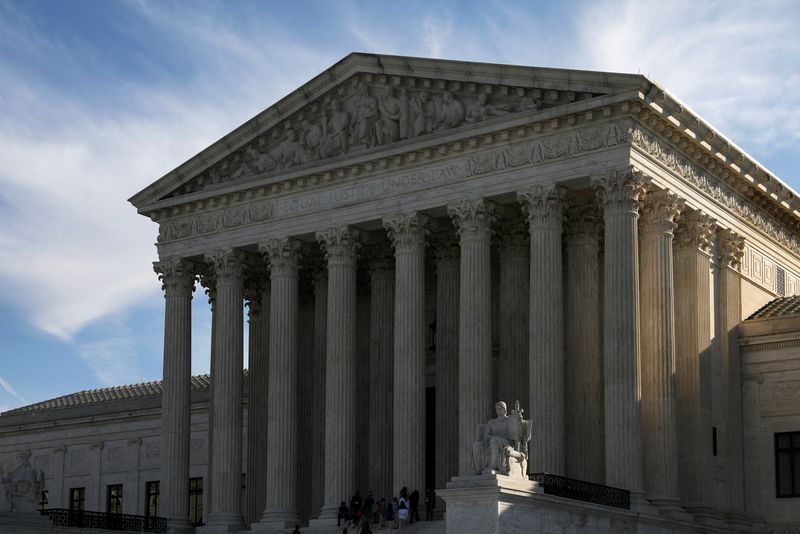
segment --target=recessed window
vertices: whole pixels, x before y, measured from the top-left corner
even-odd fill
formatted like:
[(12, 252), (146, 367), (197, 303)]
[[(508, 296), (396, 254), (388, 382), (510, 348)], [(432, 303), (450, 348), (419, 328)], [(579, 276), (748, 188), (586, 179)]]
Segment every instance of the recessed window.
[(123, 509), (123, 504), (122, 500), (123, 496), (123, 485), (121, 484), (107, 485), (107, 492), (106, 509), (107, 513), (112, 513), (121, 514)]
[(203, 477), (189, 478), (189, 519), (192, 526), (202, 525), (203, 509)]
[(48, 509), (48, 492), (47, 490), (43, 490), (40, 495), (39, 509), (40, 513)]
[(70, 488), (70, 510), (75, 511), (83, 511), (85, 508), (85, 488), (81, 487), (77, 488)]
[(146, 504), (145, 515), (148, 517), (155, 517), (159, 516), (160, 506), (160, 481), (148, 481), (145, 488), (146, 490)]
[(785, 433), (775, 433), (775, 440), (776, 482), (777, 490), (777, 498), (784, 498), (800, 497), (800, 432), (787, 432)]

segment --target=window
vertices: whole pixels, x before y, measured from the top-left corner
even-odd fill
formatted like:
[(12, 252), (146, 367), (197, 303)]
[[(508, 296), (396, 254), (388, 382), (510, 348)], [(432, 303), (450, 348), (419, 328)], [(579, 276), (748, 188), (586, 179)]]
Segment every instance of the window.
[(713, 456), (717, 456), (718, 454), (717, 428), (716, 427), (712, 427), (712, 450)]
[(123, 513), (122, 508), (123, 488), (122, 484), (116, 484), (114, 485), (108, 485), (107, 489), (106, 512), (119, 514)]
[(42, 512), (48, 509), (48, 491), (46, 490), (41, 491), (39, 506), (39, 511)]
[(192, 526), (202, 525), (203, 509), (203, 480), (202, 476), (197, 478), (190, 478), (189, 482), (190, 486), (189, 491), (189, 519)]
[(777, 498), (800, 497), (800, 432), (788, 432), (786, 433), (775, 433), (775, 440), (776, 478), (777, 494)]
[(82, 487), (78, 488), (70, 488), (70, 504), (69, 509), (75, 511), (83, 511), (85, 508), (85, 488)]
[(145, 514), (148, 517), (155, 517), (159, 516), (160, 506), (160, 481), (148, 481), (146, 484), (146, 497), (145, 501), (146, 505)]

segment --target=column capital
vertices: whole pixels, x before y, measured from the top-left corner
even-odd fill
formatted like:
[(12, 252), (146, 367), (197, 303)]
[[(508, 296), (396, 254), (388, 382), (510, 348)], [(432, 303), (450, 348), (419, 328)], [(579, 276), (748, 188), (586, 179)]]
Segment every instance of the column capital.
[(230, 282), (241, 282), (243, 275), (244, 254), (241, 251), (231, 248), (213, 251), (205, 254), (204, 258), (207, 265), (213, 270), (215, 277), (217, 286)]
[(422, 213), (414, 212), (407, 214), (397, 214), (392, 217), (383, 220), (383, 225), (391, 242), (396, 254), (423, 253), (426, 245), (426, 238), (429, 232), (426, 226), (428, 221), (428, 217)]
[(440, 231), (432, 235), (432, 252), (435, 259), (437, 270), (444, 268), (458, 268), (460, 259), (460, 247), (457, 237), (453, 231)]
[(272, 277), (298, 277), (299, 262), (302, 256), (302, 243), (295, 239), (287, 237), (275, 238), (258, 243), (259, 251), (263, 254), (268, 262), (270, 272)]
[(465, 199), (457, 203), (447, 207), (447, 213), (451, 218), (457, 234), (462, 242), (466, 240), (489, 240), (491, 236), (492, 226), (496, 220), (495, 209), (494, 203), (484, 199), (481, 198), (477, 199)]
[(504, 259), (510, 257), (529, 257), (530, 237), (528, 226), (525, 218), (521, 216), (515, 216), (503, 219), (499, 223), (496, 238), (501, 258)]
[(677, 226), (677, 220), (683, 207), (686, 203), (675, 194), (666, 189), (662, 189), (648, 194), (642, 205), (641, 212), (641, 231), (643, 234), (650, 233), (672, 234)]
[(245, 279), (245, 293), (244, 291), (245, 304), (248, 309), (248, 316), (252, 318), (260, 314), (263, 308), (263, 291), (266, 283), (268, 283), (269, 271), (265, 263), (253, 257), (248, 257), (244, 267)]
[(199, 274), (199, 281), (201, 285), (205, 290), (204, 292), (208, 298), (208, 302), (213, 310), (214, 303), (216, 299), (216, 275), (211, 269), (207, 269)]
[(357, 229), (349, 225), (332, 227), (316, 233), (316, 237), (325, 255), (326, 260), (330, 263), (346, 263), (355, 265), (357, 252), (360, 247), (359, 237), (360, 233)]
[(734, 270), (738, 269), (744, 253), (745, 238), (737, 233), (729, 229), (720, 229), (717, 233), (717, 247), (719, 263), (721, 267), (727, 267)]
[(704, 253), (708, 254), (710, 250), (714, 233), (716, 232), (716, 221), (711, 217), (700, 210), (693, 210), (682, 213), (678, 226), (675, 232), (675, 243), (678, 247), (685, 248), (695, 248)]
[(566, 231), (567, 235), (570, 239), (583, 238), (591, 238), (596, 240), (600, 239), (602, 232), (603, 222), (599, 207), (595, 204), (582, 204), (569, 207), (566, 212)]
[(650, 180), (642, 172), (630, 167), (623, 170), (615, 169), (601, 175), (592, 177), (591, 182), (597, 193), (599, 200), (606, 210), (627, 211), (637, 215), (640, 201), (644, 198), (646, 187)]
[(162, 289), (165, 293), (165, 297), (173, 296), (190, 297), (195, 288), (194, 286), (197, 276), (194, 271), (194, 266), (187, 260), (180, 258), (170, 258), (153, 262), (153, 268), (162, 284)]
[(553, 183), (543, 185), (538, 183), (526, 191), (517, 191), (517, 199), (531, 228), (545, 226), (561, 229), (563, 224), (566, 189), (560, 185)]
[(389, 276), (391, 272), (395, 270), (395, 259), (390, 244), (383, 242), (374, 243), (364, 247), (364, 255), (368, 268), (370, 278), (383, 277)]

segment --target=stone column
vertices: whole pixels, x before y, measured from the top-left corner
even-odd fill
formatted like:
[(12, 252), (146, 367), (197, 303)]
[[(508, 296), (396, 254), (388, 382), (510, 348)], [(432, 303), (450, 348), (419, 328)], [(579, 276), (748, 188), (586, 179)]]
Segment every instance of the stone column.
[(741, 283), (738, 271), (744, 251), (745, 238), (730, 230), (720, 230), (718, 234), (717, 250), (720, 273), (720, 325), (721, 351), (723, 363), (723, 380), (727, 400), (725, 409), (727, 421), (726, 443), (725, 450), (727, 456), (730, 512), (740, 516), (745, 513), (744, 492), (744, 470), (742, 416), (741, 359), (737, 329), (741, 319)]
[(269, 374), (268, 363), (270, 289), (266, 266), (262, 265), (253, 266), (246, 281), (245, 299), (248, 308), (249, 322), (249, 348), (247, 440), (247, 469), (246, 514), (245, 521), (249, 524), (257, 522), (260, 518), (266, 505), (267, 465), (268, 381)]
[[(208, 520), (208, 513), (211, 509), (211, 496), (213, 491), (211, 474), (213, 470), (213, 417), (214, 377), (213, 373), (209, 372), (207, 427), (207, 453), (206, 472), (203, 484), (203, 501), (204, 519)], [(216, 348), (217, 316), (215, 312), (216, 290), (216, 276), (212, 269), (206, 268), (200, 275), (200, 283), (204, 287), (211, 313), (210, 364), (209, 368), (212, 372), (216, 364)]]
[(395, 294), (402, 298), (395, 299), (394, 328), (393, 406), (393, 470), (392, 479), (396, 491), (405, 486), (411, 491), (425, 487), (425, 362), (426, 353), (425, 294), (425, 225), (428, 218), (422, 214), (396, 214), (393, 218), (383, 220), (395, 252)]
[(328, 266), (327, 333), (325, 380), (325, 431), (324, 502), (317, 525), (328, 525), (335, 521), (340, 500), (348, 501), (354, 491), (356, 458), (353, 453), (356, 441), (355, 422), (358, 412), (356, 404), (356, 284), (356, 257), (358, 230), (348, 226), (330, 228), (316, 235), (325, 252)]
[(599, 259), (601, 223), (596, 205), (581, 205), (570, 210), (568, 216), (566, 251), (567, 255), (565, 361), (566, 420), (565, 437), (566, 473), (568, 477), (604, 484), (604, 455), (603, 368), (601, 328), (600, 266)]
[(641, 404), (644, 488), (651, 502), (665, 511), (680, 512), (678, 482), (675, 383), (675, 309), (672, 244), (676, 218), (679, 213), (680, 203), (677, 196), (665, 189), (649, 195), (643, 206), (640, 229), (641, 329), (641, 382), (642, 400)]
[(161, 503), (161, 515), (167, 518), (171, 530), (189, 529), (188, 500), (190, 453), (191, 381), (191, 301), (196, 277), (190, 263), (180, 259), (171, 259), (154, 263), (154, 269), (158, 273), (165, 295), (165, 317), (161, 435), (162, 439), (162, 481), (163, 497)]
[[(314, 344), (315, 303), (314, 298), (313, 272), (309, 271), (307, 264), (300, 267), (299, 286), (299, 305), (297, 334), (298, 344), (298, 384), (296, 401), (298, 408), (298, 450), (310, 450), (312, 435), (310, 426), (318, 417), (312, 400), (322, 393), (314, 387), (315, 378), (312, 373), (315, 365)], [(320, 486), (319, 474), (323, 469), (314, 472), (312, 462), (307, 452), (296, 455), (298, 512), (301, 523), (307, 523), (312, 516), (318, 513), (319, 508), (312, 508), (311, 496), (315, 485)], [(304, 256), (308, 249), (304, 246)]]
[(564, 476), (564, 457), (565, 445), (564, 408), (565, 404), (564, 385), (563, 290), (562, 237), (565, 190), (561, 185), (535, 185), (531, 190), (516, 194), (528, 221), (531, 241), (530, 284), (529, 363), (530, 415), (533, 428), (533, 434), (548, 438), (531, 441), (528, 468), (530, 472), (546, 472)]
[(216, 279), (216, 297), (214, 307), (216, 319), (216, 330), (214, 338), (213, 387), (213, 441), (212, 446), (214, 457), (211, 473), (212, 488), (211, 507), (206, 524), (207, 531), (227, 531), (240, 528), (243, 524), (241, 501), (242, 441), (242, 382), (243, 360), (243, 278), (241, 253), (233, 249), (225, 249), (206, 255), (206, 260), (213, 268)]
[(309, 422), (309, 456), (312, 471), (315, 475), (315, 482), (311, 487), (311, 509), (315, 518), (324, 503), (324, 483), (320, 483), (319, 474), (325, 472), (325, 421), (326, 409), (325, 405), (326, 393), (325, 385), (326, 379), (328, 273), (324, 259), (320, 257), (314, 259), (312, 266), (314, 282), (314, 313), (312, 378), (312, 387), (316, 394), (310, 399), (312, 416)]
[(269, 350), (268, 421), (267, 444), (267, 502), (258, 529), (288, 528), (298, 521), (297, 471), (295, 457), (299, 450), (297, 394), (298, 384), (298, 264), (300, 252), (300, 242), (290, 238), (271, 239), (259, 245), (260, 250), (268, 256), (269, 262), (271, 286)]
[(497, 364), (498, 400), (504, 400), (511, 408), (518, 399), (522, 408), (528, 411), (529, 393), (529, 371), (528, 353), (529, 349), (530, 251), (530, 236), (527, 223), (521, 216), (502, 220), (498, 233), (500, 282), (499, 331), (499, 355)]
[(458, 347), (459, 335), (459, 298), (460, 270), (459, 247), (454, 235), (449, 232), (438, 235), (434, 250), (436, 255), (436, 375), (435, 379), (436, 391), (436, 466), (435, 477), (437, 489), (444, 488), (446, 483), (459, 472), (458, 457), (452, 453), (460, 449), (458, 441), (458, 419), (453, 413), (453, 408), (459, 405), (458, 387), (459, 383)]
[(709, 493), (712, 474), (710, 467), (713, 463), (710, 403), (711, 387), (711, 284), (710, 246), (715, 228), (714, 220), (699, 210), (683, 213), (675, 238), (674, 258), (675, 266), (676, 356), (676, 385), (678, 420), (678, 447), (680, 494), (688, 511), (699, 517), (709, 514), (711, 501)]
[(394, 320), (395, 262), (388, 247), (381, 245), (372, 251), (369, 267), (371, 289), (370, 322), (369, 404), (368, 414), (369, 420), (368, 487), (373, 490), (377, 499), (394, 495), (392, 482), (393, 468), (389, 461), (393, 456), (393, 427), (392, 423), (393, 411)]
[(472, 456), (472, 444), (477, 437), (478, 424), (484, 424), (492, 416), (492, 356), (491, 301), (491, 228), (495, 219), (493, 203), (482, 199), (468, 199), (447, 208), (458, 234), (461, 252), (460, 256), (458, 389), (459, 393), (458, 414), (458, 439), (459, 475), (469, 475), (476, 472)]
[(592, 179), (604, 209), (605, 238), (604, 271), (604, 363), (605, 463), (606, 485), (631, 490), (633, 502), (642, 502), (642, 470), (639, 367), (640, 355), (639, 306), (639, 262), (637, 224), (640, 198), (644, 195), (645, 180), (640, 173), (628, 170), (612, 172)]

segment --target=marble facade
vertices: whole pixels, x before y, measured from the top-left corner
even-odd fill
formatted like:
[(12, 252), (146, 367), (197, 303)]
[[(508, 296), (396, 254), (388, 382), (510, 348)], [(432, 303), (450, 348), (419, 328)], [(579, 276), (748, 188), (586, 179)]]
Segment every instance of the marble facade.
[[(633, 511), (682, 525), (697, 523), (718, 529), (764, 522), (750, 507), (743, 474), (741, 358), (735, 333), (741, 319), (775, 296), (797, 292), (800, 274), (800, 197), (654, 82), (641, 76), (359, 54), (352, 54), (129, 199), (139, 212), (159, 224), (157, 272), (165, 293), (164, 385), (161, 440), (162, 481), (170, 491), (161, 508), (175, 532), (188, 527), (184, 495), (190, 472), (189, 386), (192, 288), (205, 287), (213, 310), (212, 373), (208, 418), (208, 510), (204, 532), (277, 529), (299, 521), (322, 527), (336, 521), (336, 507), (358, 489), (389, 497), (403, 486), (422, 490), (471, 474), (472, 444), (497, 399), (522, 402), (533, 428), (527, 471), (551, 473), (631, 490)], [(250, 331), (249, 432), (243, 433), (241, 368), (245, 325)], [(249, 490), (242, 503), (239, 474), (245, 464)], [(712, 427), (719, 430), (723, 458), (711, 445)], [(631, 515), (619, 514), (601, 521), (631, 522)], [(435, 407), (426, 398), (426, 388), (435, 388)]]

